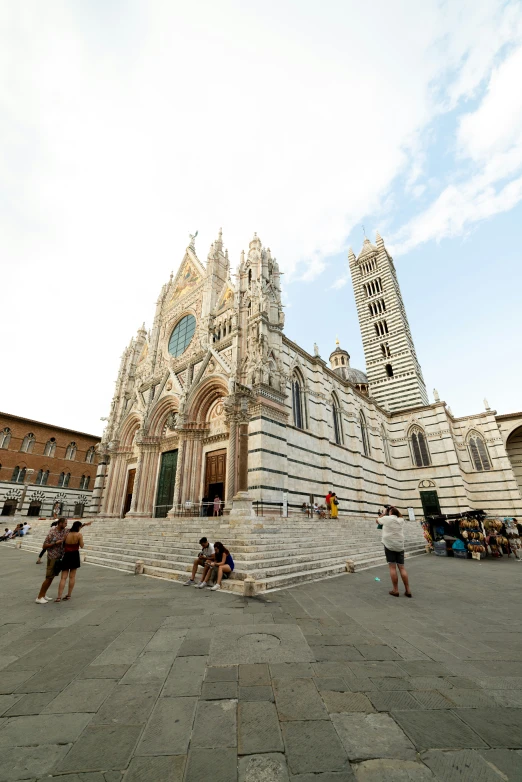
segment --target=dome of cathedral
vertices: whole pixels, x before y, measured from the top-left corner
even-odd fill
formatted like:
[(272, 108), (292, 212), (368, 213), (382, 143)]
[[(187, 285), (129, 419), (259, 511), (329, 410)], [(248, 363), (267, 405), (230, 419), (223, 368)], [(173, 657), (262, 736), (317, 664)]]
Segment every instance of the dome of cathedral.
[(350, 367), (350, 356), (348, 352), (340, 347), (338, 338), (336, 341), (336, 349), (331, 353), (329, 358), (330, 364), (334, 372), (355, 385), (368, 385), (368, 380), (366, 375), (363, 371)]

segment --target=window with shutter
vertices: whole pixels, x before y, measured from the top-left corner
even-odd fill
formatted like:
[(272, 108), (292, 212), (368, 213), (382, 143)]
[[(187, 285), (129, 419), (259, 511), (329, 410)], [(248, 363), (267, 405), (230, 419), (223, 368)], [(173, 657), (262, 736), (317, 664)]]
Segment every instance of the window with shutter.
[(487, 450), (486, 444), (482, 438), (478, 437), (477, 442), (478, 451), (482, 461), (482, 467), (484, 471), (489, 471), (491, 468), (491, 464)]

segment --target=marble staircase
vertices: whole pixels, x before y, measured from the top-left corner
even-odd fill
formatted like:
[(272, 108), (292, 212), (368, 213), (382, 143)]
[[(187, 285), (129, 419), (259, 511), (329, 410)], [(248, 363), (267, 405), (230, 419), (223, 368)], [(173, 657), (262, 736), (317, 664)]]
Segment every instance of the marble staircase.
[[(224, 590), (243, 593), (245, 577), (254, 578), (256, 593), (295, 586), (302, 583), (336, 576), (346, 572), (346, 561), (351, 559), (357, 572), (385, 563), (380, 533), (373, 520), (312, 520), (297, 515), (287, 519), (259, 517), (231, 525), (227, 518), (139, 519), (95, 519), (91, 527), (85, 530), (85, 562), (134, 573), (136, 561), (142, 561), (145, 575), (183, 582), (187, 580), (198, 548), (198, 540), (204, 535), (212, 541), (221, 540), (232, 553), (235, 563), (234, 574), (223, 585)], [(406, 521), (406, 558), (425, 553), (425, 542), (420, 524)], [(22, 538), (22, 549), (37, 554), (49, 526), (48, 520), (33, 522), (31, 535)], [(0, 545), (15, 546), (15, 541)]]

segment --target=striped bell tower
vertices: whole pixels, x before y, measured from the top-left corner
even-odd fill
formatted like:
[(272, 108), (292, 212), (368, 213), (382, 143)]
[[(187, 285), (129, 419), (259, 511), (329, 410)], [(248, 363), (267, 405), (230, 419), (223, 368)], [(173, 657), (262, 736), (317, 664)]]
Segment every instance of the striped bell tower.
[(382, 238), (377, 232), (375, 246), (366, 237), (360, 254), (357, 258), (350, 247), (348, 256), (365, 356), (370, 395), (380, 404), (390, 411), (406, 409), (429, 404), (422, 372), (417, 357), (400, 290), (392, 257), (386, 249)]

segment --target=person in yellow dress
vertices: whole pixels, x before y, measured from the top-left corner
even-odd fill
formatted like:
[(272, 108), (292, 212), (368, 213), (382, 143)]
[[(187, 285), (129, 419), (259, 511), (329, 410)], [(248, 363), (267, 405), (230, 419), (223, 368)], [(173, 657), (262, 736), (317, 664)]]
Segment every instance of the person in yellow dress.
[(338, 502), (337, 495), (333, 492), (330, 503), (331, 517), (332, 519), (336, 519), (338, 516)]

